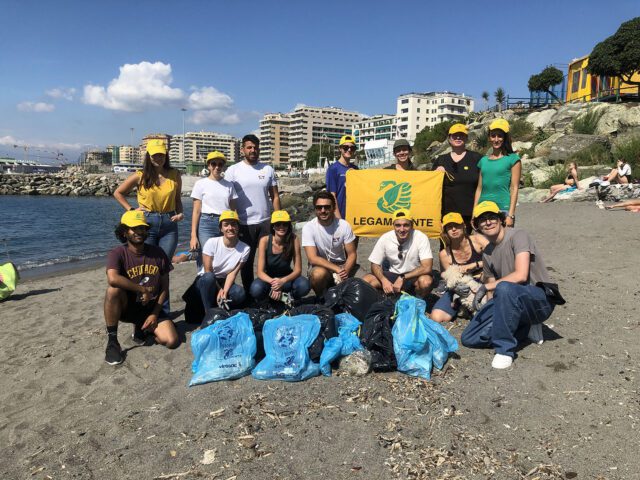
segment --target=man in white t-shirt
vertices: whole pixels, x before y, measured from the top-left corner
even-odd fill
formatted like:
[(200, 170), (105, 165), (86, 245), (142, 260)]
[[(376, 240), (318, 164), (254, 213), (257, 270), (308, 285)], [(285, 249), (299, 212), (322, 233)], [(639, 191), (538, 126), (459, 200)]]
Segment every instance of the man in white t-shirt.
[(369, 258), (371, 265), (371, 274), (367, 274), (363, 279), (375, 288), (381, 289), (387, 294), (397, 294), (403, 291), (424, 298), (432, 289), (433, 279), (432, 275), (433, 257), (428, 238), (423, 232), (414, 230), (411, 213), (406, 209), (400, 209), (393, 213), (393, 230), (382, 235), (377, 242), (372, 251)]
[(348, 222), (335, 217), (335, 197), (327, 191), (317, 191), (313, 198), (316, 218), (306, 224), (302, 231), (302, 242), (310, 267), (308, 276), (313, 290), (318, 297), (322, 296), (328, 287), (340, 282), (355, 274), (357, 258), (356, 238)]
[(220, 304), (225, 303), (231, 308), (236, 308), (242, 305), (246, 297), (245, 289), (234, 283), (238, 273), (247, 260), (250, 254), (249, 247), (238, 239), (239, 222), (238, 215), (235, 211), (223, 211), (220, 216), (220, 229), (223, 236), (210, 238), (202, 248), (203, 266), (199, 272), (196, 282), (206, 312)]
[(270, 216), (273, 210), (281, 210), (276, 176), (272, 167), (259, 161), (259, 139), (254, 135), (246, 135), (242, 140), (241, 150), (244, 156), (244, 160), (229, 167), (225, 174), (225, 179), (233, 182), (238, 198), (236, 202), (240, 221), (240, 227), (239, 238), (250, 247), (250, 254), (241, 272), (243, 286), (247, 292), (254, 278), (253, 264), (259, 241), (261, 237), (269, 234)]

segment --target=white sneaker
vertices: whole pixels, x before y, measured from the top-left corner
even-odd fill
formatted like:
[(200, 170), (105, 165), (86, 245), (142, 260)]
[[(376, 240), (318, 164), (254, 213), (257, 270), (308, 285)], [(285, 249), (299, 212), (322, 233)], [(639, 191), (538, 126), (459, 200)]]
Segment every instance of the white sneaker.
[(530, 328), (528, 334), (528, 339), (533, 343), (540, 345), (544, 342), (543, 332), (541, 323), (536, 324), (532, 324)]
[(513, 358), (510, 356), (496, 353), (493, 359), (492, 363), (492, 367), (496, 369), (505, 369), (511, 366), (513, 362)]
[(597, 200), (595, 203), (598, 208), (601, 209), (605, 209), (604, 202), (601, 200)]

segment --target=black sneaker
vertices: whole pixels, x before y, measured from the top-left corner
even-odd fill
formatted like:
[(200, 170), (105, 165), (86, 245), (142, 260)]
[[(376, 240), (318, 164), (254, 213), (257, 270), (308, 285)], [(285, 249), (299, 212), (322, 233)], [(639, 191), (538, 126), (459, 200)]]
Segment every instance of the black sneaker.
[(131, 337), (133, 343), (140, 346), (145, 344), (147, 339), (147, 332), (141, 329), (139, 325), (134, 325), (134, 330)]
[(121, 364), (124, 360), (121, 347), (117, 339), (111, 339), (111, 337), (108, 341), (105, 354), (105, 362), (111, 365), (116, 365)]

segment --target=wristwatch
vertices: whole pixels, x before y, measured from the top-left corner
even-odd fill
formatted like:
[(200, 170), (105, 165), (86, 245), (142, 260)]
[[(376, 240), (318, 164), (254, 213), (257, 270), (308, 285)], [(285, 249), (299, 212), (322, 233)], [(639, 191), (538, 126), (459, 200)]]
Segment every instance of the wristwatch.
[(515, 217), (516, 219), (515, 215), (507, 215), (508, 217), (515, 221)]
[(404, 282), (405, 278), (405, 274), (400, 274), (399, 276)]

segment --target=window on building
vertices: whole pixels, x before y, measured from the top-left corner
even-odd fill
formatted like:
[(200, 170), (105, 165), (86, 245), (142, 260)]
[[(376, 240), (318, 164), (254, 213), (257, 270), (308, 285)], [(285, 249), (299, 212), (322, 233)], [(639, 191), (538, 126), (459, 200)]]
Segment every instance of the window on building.
[(573, 72), (572, 79), (572, 86), (571, 91), (572, 93), (576, 93), (579, 89), (580, 81), (580, 70)]
[(420, 113), (420, 108), (417, 108), (417, 112)]
[(408, 108), (405, 108), (401, 110), (401, 113), (406, 114), (404, 113), (408, 113)]
[(588, 76), (588, 72), (585, 70), (583, 70), (582, 80), (581, 84), (581, 88), (584, 89), (586, 88), (587, 80)]
[(403, 104), (407, 104), (409, 100), (407, 99), (402, 99), (401, 102)]

